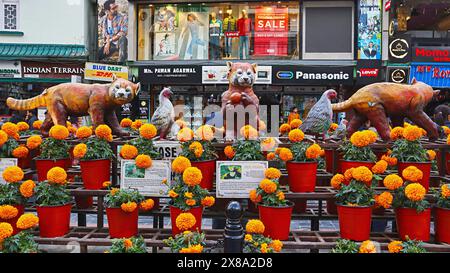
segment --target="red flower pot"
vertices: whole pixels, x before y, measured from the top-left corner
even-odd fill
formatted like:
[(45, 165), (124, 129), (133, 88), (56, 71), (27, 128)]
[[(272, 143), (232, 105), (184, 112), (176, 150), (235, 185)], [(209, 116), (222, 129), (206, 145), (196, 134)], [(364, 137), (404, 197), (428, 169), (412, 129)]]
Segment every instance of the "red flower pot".
[(51, 168), (56, 167), (60, 167), (66, 170), (68, 169), (67, 162), (68, 159), (51, 160), (41, 159), (36, 159), (35, 157), (36, 168), (38, 176), (38, 181), (43, 181), (47, 180), (47, 173)]
[(18, 166), (23, 169), (26, 169), (31, 168), (32, 155), (30, 150), (27, 156), (28, 157), (20, 158), (18, 160)]
[(313, 192), (315, 191), (317, 172), (317, 168), (318, 162), (293, 162), (289, 161), (285, 163), (288, 174), (288, 179), (289, 187), (290, 191), (295, 192)]
[(397, 228), (399, 235), (402, 240), (406, 240), (406, 235), (412, 240), (420, 240), (425, 242), (429, 241), (430, 235), (431, 208), (429, 208), (419, 213), (415, 209), (409, 208), (397, 208), (395, 211), (396, 214)]
[(346, 206), (337, 204), (337, 208), (339, 223), (340, 234), (341, 238), (351, 240), (357, 241), (361, 241), (368, 240), (370, 236), (372, 208), (368, 206)]
[(365, 166), (371, 169), (375, 164), (374, 162), (358, 161), (354, 161), (340, 160), (341, 168), (341, 173), (344, 174), (346, 170), (350, 169), (351, 168), (356, 168), (361, 166)]
[(421, 170), (423, 172), (423, 176), (422, 180), (418, 181), (421, 185), (425, 187), (425, 188), (428, 193), (429, 185), (429, 181), (431, 172), (432, 164), (431, 162), (398, 162), (398, 172), (401, 177), (402, 175), (402, 171), (408, 167), (410, 166), (414, 166)]
[(200, 185), (203, 189), (211, 190), (213, 187), (214, 174), (216, 167), (216, 159), (212, 160), (206, 161), (200, 161), (194, 162), (196, 161), (191, 161), (191, 166), (199, 168), (202, 173), (202, 179)]
[(138, 234), (138, 214), (139, 210), (137, 208), (132, 212), (126, 212), (120, 208), (106, 208), (106, 212), (108, 221), (109, 233), (111, 238), (129, 238), (134, 236)]
[(93, 206), (93, 197), (91, 196), (75, 196), (75, 200), (77, 208), (82, 209), (87, 209)]
[(435, 236), (437, 241), (440, 242), (450, 244), (450, 209), (446, 208), (442, 208), (436, 207), (435, 210)]
[(70, 227), (71, 203), (66, 205), (56, 206), (38, 206), (37, 209), (39, 220), (40, 237), (49, 238), (55, 237), (59, 237), (63, 236), (68, 233)]
[(98, 160), (92, 160), (80, 161), (81, 175), (83, 182), (84, 188), (92, 190), (98, 190), (102, 188), (103, 182), (110, 180), (111, 164), (111, 160), (107, 159), (102, 159)]
[(176, 225), (176, 218), (177, 218), (179, 214), (184, 213), (188, 213), (188, 212), (193, 214), (196, 220), (196, 222), (194, 226), (189, 230), (193, 231), (197, 231), (195, 230), (201, 231), (202, 218), (203, 208), (202, 206), (194, 207), (186, 211), (184, 211), (176, 207), (172, 206), (170, 206), (170, 213), (172, 229), (172, 235), (174, 236), (177, 234), (181, 232)]
[(267, 236), (273, 239), (283, 240), (287, 240), (289, 236), (291, 220), (292, 210), (293, 212), (294, 203), (290, 202), (288, 206), (282, 207), (275, 207), (260, 205), (258, 205), (259, 211), (259, 218), (263, 223), (265, 227), (264, 236)]
[(20, 216), (24, 214), (24, 205), (11, 205), (14, 207), (18, 210), (18, 213), (16, 217), (10, 219), (4, 220), (5, 219), (0, 219), (1, 222), (6, 222), (10, 224), (13, 228), (13, 234), (11, 235), (16, 235), (17, 233), (21, 231), (21, 230), (17, 228), (16, 223), (17, 225), (17, 221), (20, 217)]

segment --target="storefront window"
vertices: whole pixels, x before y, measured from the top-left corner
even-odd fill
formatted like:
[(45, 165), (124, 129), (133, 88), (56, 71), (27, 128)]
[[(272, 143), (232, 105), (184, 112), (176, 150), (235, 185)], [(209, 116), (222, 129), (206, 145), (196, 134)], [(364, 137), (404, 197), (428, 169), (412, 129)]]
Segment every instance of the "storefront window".
[(139, 5), (138, 14), (138, 60), (207, 60), (230, 59), (298, 59), (299, 25), (299, 3), (292, 1), (279, 1), (277, 2), (251, 2), (243, 4), (228, 3), (146, 5)]

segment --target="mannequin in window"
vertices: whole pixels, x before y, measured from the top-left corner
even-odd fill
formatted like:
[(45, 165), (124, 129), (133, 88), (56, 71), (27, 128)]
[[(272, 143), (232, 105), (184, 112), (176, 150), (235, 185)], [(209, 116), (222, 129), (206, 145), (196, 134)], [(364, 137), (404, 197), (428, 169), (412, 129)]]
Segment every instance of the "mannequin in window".
[(187, 48), (186, 52), (189, 56), (190, 54), (190, 59), (198, 59), (198, 47), (201, 46), (205, 46), (206, 44), (204, 40), (200, 39), (200, 26), (204, 26), (204, 24), (198, 20), (197, 16), (193, 13), (189, 13), (187, 16), (187, 21), (186, 26), (183, 30), (181, 34), (182, 39), (185, 40), (185, 36), (189, 31), (190, 37), (191, 35), (191, 40)]
[(220, 59), (220, 53), (221, 49), (220, 44), (220, 40), (222, 33), (222, 20), (218, 19), (216, 14), (217, 13), (213, 12), (211, 14), (211, 18), (209, 26), (209, 38), (210, 48), (209, 46), (210, 59), (215, 60)]
[(249, 41), (251, 30), (251, 19), (249, 18), (246, 10), (242, 10), (241, 15), (242, 13), (242, 17), (237, 20), (237, 26), (239, 34), (239, 58), (242, 59), (249, 59)]
[[(234, 32), (238, 29), (236, 25), (237, 21), (232, 14), (232, 10), (227, 10), (228, 17), (224, 19), (223, 24), (223, 29), (224, 33), (230, 32)], [(225, 55), (226, 59), (231, 57), (232, 49), (232, 43), (234, 38), (233, 37), (229, 37), (225, 34)]]

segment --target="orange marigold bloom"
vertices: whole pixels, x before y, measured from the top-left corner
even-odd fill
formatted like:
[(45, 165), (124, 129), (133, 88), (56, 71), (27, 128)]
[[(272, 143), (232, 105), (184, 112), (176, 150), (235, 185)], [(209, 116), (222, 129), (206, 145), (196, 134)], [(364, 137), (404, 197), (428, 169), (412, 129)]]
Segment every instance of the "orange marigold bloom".
[(299, 119), (294, 119), (290, 122), (289, 126), (290, 124), (291, 129), (295, 129), (301, 126), (303, 122)]
[(373, 131), (369, 130), (365, 130), (363, 131), (354, 132), (350, 138), (350, 142), (353, 143), (351, 144), (357, 147), (364, 147), (369, 145), (375, 142), (377, 138), (377, 136)]
[(27, 140), (26, 145), (28, 148), (32, 150), (37, 148), (42, 144), (42, 140), (41, 136), (37, 135), (31, 135)]
[(124, 128), (132, 127), (131, 126), (132, 124), (132, 120), (128, 118), (123, 118), (120, 123), (120, 126)]
[(189, 150), (195, 153), (194, 154), (198, 159), (203, 153), (203, 147), (201, 143), (197, 141), (193, 141), (189, 146)]
[(49, 136), (55, 139), (62, 140), (66, 139), (69, 135), (69, 131), (65, 126), (61, 125), (55, 125), (50, 129), (49, 134)]
[(410, 183), (412, 184), (408, 184), (405, 188), (405, 194), (408, 199), (412, 201), (420, 201), (424, 199), (426, 192), (426, 190), (421, 184), (417, 183)]
[(448, 135), (447, 138), (446, 142), (448, 146), (449, 144), (450, 146), (450, 135)]
[(277, 196), (279, 200), (284, 200), (285, 198), (285, 196), (283, 192), (282, 191), (278, 191), (280, 192), (277, 192), (276, 196)]
[(379, 160), (372, 168), (372, 172), (375, 174), (383, 174), (386, 170), (388, 166), (388, 162), (384, 160)]
[(429, 160), (431, 161), (435, 160), (436, 156), (436, 152), (433, 150), (427, 150), (427, 155)]
[(147, 155), (141, 154), (142, 155), (138, 155), (135, 160), (135, 163), (138, 168), (146, 169), (151, 167), (152, 165), (152, 161), (151, 157)]
[(262, 196), (258, 194), (257, 193), (256, 189), (252, 189), (251, 191), (250, 189), (249, 197), (252, 202), (257, 203), (261, 202), (262, 198)]
[(33, 128), (39, 130), (40, 130), (41, 127), (43, 123), (43, 121), (39, 120), (35, 121), (34, 121), (32, 125)]
[(256, 139), (258, 136), (258, 132), (255, 128), (250, 125), (245, 125), (240, 129), (240, 133), (246, 140), (251, 139)]
[(106, 181), (102, 183), (102, 187), (105, 188), (107, 188), (111, 186), (112, 185), (111, 181)]
[(188, 167), (188, 168), (184, 170), (182, 178), (183, 178), (184, 183), (188, 185), (189, 186), (194, 186), (200, 184), (200, 183), (202, 179), (202, 172), (196, 167)]
[(178, 173), (180, 174), (184, 172), (184, 170), (190, 167), (191, 167), (191, 163), (189, 159), (183, 156), (179, 156), (173, 160), (172, 165), (172, 170), (174, 173)]
[(157, 128), (152, 124), (144, 124), (139, 128), (140, 136), (146, 139), (151, 139), (155, 137), (157, 133)]
[(389, 155), (383, 155), (381, 159), (387, 162), (389, 166), (393, 166), (397, 165), (397, 158), (388, 156)]
[(322, 153), (322, 151), (321, 147), (317, 144), (313, 144), (307, 148), (305, 153), (307, 158), (310, 159), (316, 159), (320, 157)]
[(17, 221), (16, 227), (22, 230), (24, 230), (36, 227), (37, 226), (39, 222), (39, 218), (33, 214), (31, 213), (27, 213), (22, 215), (21, 215)]
[(132, 241), (129, 239), (124, 239), (123, 241), (123, 245), (125, 249), (128, 249), (132, 247), (133, 245)]
[(180, 119), (176, 120), (175, 122), (180, 128), (181, 129), (186, 127), (187, 126), (186, 122)]
[(0, 147), (4, 145), (7, 141), (8, 139), (8, 135), (2, 130), (0, 130)]
[(272, 181), (268, 179), (264, 179), (260, 182), (259, 187), (265, 192), (269, 194), (274, 193), (277, 189), (277, 184)]
[(186, 127), (181, 129), (180, 129), (177, 134), (177, 139), (181, 142), (186, 142), (192, 140), (194, 136), (194, 133), (190, 128)]
[(276, 143), (275, 139), (271, 137), (267, 138), (266, 138), (261, 141), (261, 150), (264, 151), (268, 151), (273, 150), (274, 146), (275, 148)]
[(414, 166), (409, 166), (403, 170), (402, 173), (403, 178), (408, 181), (413, 182), (417, 182), (423, 179), (423, 173), (421, 170)]
[(285, 134), (289, 132), (291, 129), (290, 125), (286, 123), (285, 123), (281, 125), (279, 129), (279, 131), (281, 134)]
[(36, 185), (35, 184), (32, 180), (29, 180), (25, 181), (20, 185), (19, 190), (22, 196), (26, 198), (30, 198), (34, 193), (34, 189)]
[(122, 203), (121, 206), (122, 211), (127, 212), (133, 212), (137, 207), (137, 206), (136, 202), (130, 202), (130, 201), (126, 203)]
[(110, 191), (110, 195), (113, 196), (121, 189), (117, 188), (112, 188)]
[(0, 208), (0, 219), (7, 220), (11, 219), (17, 216), (18, 214), (18, 210), (16, 207), (9, 205), (1, 205)]
[(388, 244), (388, 249), (389, 253), (400, 253), (403, 248), (402, 241), (393, 241)]
[(444, 198), (449, 198), (450, 196), (450, 184), (445, 184), (441, 186), (441, 196)]
[(193, 198), (193, 193), (189, 192), (185, 192), (184, 195), (186, 198), (191, 199)]
[(280, 252), (282, 250), (283, 244), (280, 240), (274, 240), (269, 244), (269, 248), (270, 247), (276, 252)]
[(352, 178), (353, 180), (353, 170), (356, 168), (351, 168), (347, 169), (344, 173), (344, 177), (347, 182), (351, 181)]
[(395, 140), (400, 139), (403, 137), (403, 133), (404, 129), (403, 127), (397, 127), (399, 126), (395, 127), (391, 130), (390, 135), (391, 140)]
[(296, 143), (294, 142), (299, 142), (303, 140), (304, 138), (304, 133), (299, 129), (294, 129), (289, 132), (288, 137), (290, 141)]
[(252, 234), (263, 234), (265, 229), (265, 227), (262, 221), (256, 219), (252, 219), (248, 221), (246, 225), (246, 232)]
[(215, 202), (215, 198), (212, 196), (208, 196), (204, 198), (201, 201), (202, 206), (209, 207), (213, 206)]
[(399, 176), (396, 174), (389, 174), (384, 178), (383, 183), (386, 188), (390, 190), (395, 190), (399, 188), (403, 185), (403, 179)]
[(83, 143), (79, 143), (74, 147), (73, 152), (74, 157), (79, 159), (84, 157), (87, 151), (87, 145)]
[(26, 158), (28, 156), (29, 152), (28, 148), (22, 145), (20, 145), (12, 151), (12, 155), (16, 158)]
[(182, 231), (188, 230), (195, 226), (196, 222), (196, 219), (192, 213), (187, 212), (185, 213), (181, 213), (177, 216), (176, 220), (176, 224), (175, 222), (177, 228)]
[(151, 210), (154, 206), (154, 200), (150, 198), (148, 199), (147, 199), (140, 203), (140, 208), (145, 211)]
[(413, 125), (406, 127), (403, 131), (403, 136), (406, 140), (410, 141), (414, 141), (419, 139), (423, 136), (422, 133), (422, 129), (417, 126)]
[(127, 144), (125, 144), (121, 149), (120, 154), (122, 158), (127, 159), (134, 159), (138, 154), (138, 150), (135, 146)]
[(134, 120), (136, 121), (132, 122), (131, 127), (132, 129), (137, 130), (143, 125), (143, 122), (140, 120)]
[(353, 179), (360, 181), (370, 186), (372, 182), (373, 176), (372, 172), (368, 168), (364, 166), (359, 166), (361, 167), (354, 168), (352, 172)]
[(281, 148), (279, 151), (279, 158), (283, 161), (289, 161), (293, 159), (293, 155), (290, 149), (286, 148)]
[(67, 180), (67, 174), (65, 170), (63, 168), (59, 167), (52, 167), (47, 173), (47, 179), (49, 183), (60, 184), (65, 184)]
[(29, 125), (25, 122), (18, 122), (17, 125), (19, 131), (27, 131), (29, 129)]
[(450, 128), (447, 126), (441, 126), (444, 131), (445, 134), (448, 135), (450, 134)]
[(265, 177), (269, 179), (277, 179), (281, 177), (281, 172), (280, 170), (276, 168), (271, 167), (265, 170)]
[(337, 175), (334, 175), (330, 182), (330, 185), (335, 189), (339, 190), (346, 179), (345, 179), (344, 175), (340, 174), (335, 174)]
[(362, 242), (359, 249), (359, 253), (376, 253), (376, 249), (375, 245), (372, 241), (368, 240)]
[(18, 182), (22, 180), (24, 176), (24, 173), (20, 167), (14, 166), (10, 166), (6, 168), (5, 169), (2, 174), (4, 180), (9, 183), (14, 183)]
[(112, 139), (112, 131), (110, 127), (104, 124), (97, 126), (97, 128), (95, 128), (95, 134), (98, 138), (108, 140), (106, 141), (111, 141)]
[(79, 127), (76, 131), (76, 134), (75, 134), (78, 139), (82, 139), (87, 138), (91, 136), (92, 136), (93, 132), (91, 128), (87, 126), (81, 126), (83, 127)]
[(4, 222), (2, 223), (0, 223), (0, 241), (2, 241), (7, 238), (11, 236), (12, 236), (13, 232), (13, 228), (10, 223)]
[(195, 135), (196, 139), (198, 139), (206, 141), (211, 141), (214, 137), (214, 132), (210, 125), (202, 125), (195, 131)]
[(271, 152), (267, 154), (267, 160), (270, 161), (275, 159), (276, 158), (276, 154), (273, 152)]
[(77, 130), (78, 129), (73, 126), (68, 126), (70, 127), (67, 127), (70, 133), (70, 134), (75, 135)]
[(13, 137), (18, 134), (19, 129), (18, 129), (17, 125), (11, 122), (6, 122), (1, 126), (1, 130), (5, 132), (8, 136)]
[(339, 125), (336, 123), (331, 123), (329, 130), (329, 131), (333, 132), (337, 129)]
[(228, 159), (232, 159), (234, 157), (235, 153), (235, 152), (232, 146), (229, 145), (225, 147), (224, 152), (226, 156)]
[(377, 205), (386, 209), (390, 208), (392, 204), (393, 199), (393, 195), (389, 192), (384, 192), (379, 195), (375, 196), (375, 201)]
[(168, 197), (175, 198), (179, 196), (175, 191), (171, 190), (170, 190), (168, 194), (170, 196)]

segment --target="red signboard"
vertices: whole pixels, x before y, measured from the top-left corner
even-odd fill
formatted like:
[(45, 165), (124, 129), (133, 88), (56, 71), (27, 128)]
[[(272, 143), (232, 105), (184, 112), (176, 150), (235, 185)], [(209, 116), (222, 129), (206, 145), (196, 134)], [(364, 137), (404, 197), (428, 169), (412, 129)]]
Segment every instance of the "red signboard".
[(254, 55), (266, 55), (287, 56), (288, 52), (288, 8), (264, 7), (256, 8), (255, 18), (254, 47)]
[(358, 76), (361, 77), (378, 77), (379, 68), (362, 68), (358, 70)]
[(413, 48), (413, 61), (416, 62), (450, 62), (450, 47), (420, 47), (418, 46)]

